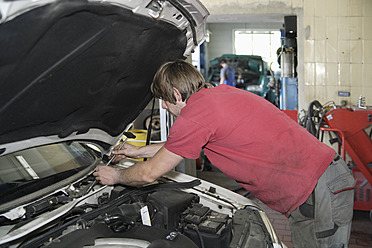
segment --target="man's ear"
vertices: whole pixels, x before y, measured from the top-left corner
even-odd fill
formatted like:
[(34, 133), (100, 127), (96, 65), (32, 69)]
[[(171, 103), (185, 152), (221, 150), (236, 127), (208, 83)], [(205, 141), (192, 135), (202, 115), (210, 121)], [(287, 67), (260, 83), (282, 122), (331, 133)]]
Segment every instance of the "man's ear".
[(181, 101), (182, 103), (183, 99), (182, 101), (182, 96), (178, 89), (174, 87), (173, 88), (173, 93), (177, 101)]

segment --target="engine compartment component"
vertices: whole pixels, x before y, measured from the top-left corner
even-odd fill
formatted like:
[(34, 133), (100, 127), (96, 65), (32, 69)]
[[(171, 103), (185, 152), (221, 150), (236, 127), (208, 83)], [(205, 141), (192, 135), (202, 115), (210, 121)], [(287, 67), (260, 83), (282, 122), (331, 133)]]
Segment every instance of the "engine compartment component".
[[(183, 247), (187, 248), (198, 247), (240, 247), (245, 244), (250, 244), (249, 247), (269, 247), (272, 242), (265, 228), (257, 209), (251, 208), (237, 210), (233, 218), (227, 214), (218, 212), (202, 204), (198, 194), (187, 192), (179, 188), (197, 185), (198, 180), (186, 183), (165, 182), (136, 189), (116, 186), (109, 193), (105, 192), (96, 197), (96, 203), (87, 202), (80, 204), (42, 230), (36, 235), (25, 237), (19, 247), (51, 247), (56, 248), (69, 247), (86, 248), (107, 246), (118, 247)], [(141, 213), (144, 208), (148, 211), (151, 222), (151, 226), (143, 224), (143, 218)], [(23, 225), (21, 220), (17, 225)]]

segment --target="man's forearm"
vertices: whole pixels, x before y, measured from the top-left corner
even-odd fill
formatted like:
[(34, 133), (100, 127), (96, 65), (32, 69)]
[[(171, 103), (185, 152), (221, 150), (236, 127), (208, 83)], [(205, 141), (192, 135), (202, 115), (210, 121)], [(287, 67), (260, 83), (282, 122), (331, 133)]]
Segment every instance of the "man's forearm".
[(160, 149), (153, 158), (147, 161), (137, 163), (127, 169), (117, 171), (116, 176), (115, 183), (118, 183), (126, 185), (135, 186), (152, 183), (159, 177), (163, 175), (172, 169), (178, 164), (182, 161), (182, 157), (169, 151), (164, 148), (160, 148)]
[(155, 178), (150, 178), (145, 176), (150, 173), (146, 171), (146, 162), (141, 162), (143, 163), (138, 163), (130, 168), (124, 169), (118, 171), (118, 178), (117, 183), (118, 183), (131, 186), (138, 186), (146, 184), (151, 183), (157, 179)]
[(164, 143), (156, 143), (158, 144), (153, 144), (141, 147), (139, 147), (138, 152), (138, 156), (136, 157), (145, 158), (150, 158), (152, 157), (163, 147)]

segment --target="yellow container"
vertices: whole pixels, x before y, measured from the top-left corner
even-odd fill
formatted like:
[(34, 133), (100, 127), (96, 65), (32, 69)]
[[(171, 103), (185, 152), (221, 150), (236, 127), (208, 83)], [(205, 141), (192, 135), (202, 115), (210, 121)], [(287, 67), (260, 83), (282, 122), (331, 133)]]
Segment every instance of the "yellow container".
[[(134, 139), (128, 139), (127, 142), (129, 144), (140, 147), (141, 146), (145, 146), (146, 144), (147, 134), (147, 130), (135, 129), (130, 129), (132, 130), (127, 131), (132, 133), (137, 137)], [(142, 159), (136, 159), (134, 160), (143, 161), (143, 159)], [(127, 137), (125, 136), (122, 138), (124, 139)]]

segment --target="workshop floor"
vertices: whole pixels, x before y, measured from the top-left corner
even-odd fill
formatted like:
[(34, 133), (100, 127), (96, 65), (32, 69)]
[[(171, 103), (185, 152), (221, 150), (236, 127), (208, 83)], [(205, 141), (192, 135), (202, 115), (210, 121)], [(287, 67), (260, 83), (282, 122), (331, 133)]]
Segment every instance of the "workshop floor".
[[(349, 246), (349, 248), (359, 248), (372, 247), (372, 222), (369, 217), (369, 212), (361, 211), (354, 211), (354, 216), (352, 226), (351, 236)], [(268, 207), (257, 199), (253, 197), (248, 197), (252, 200), (258, 202), (261, 207), (263, 208), (270, 219), (279, 237), (288, 247), (288, 248), (292, 248), (293, 246), (291, 242), (291, 234), (288, 221), (286, 217)], [(197, 171), (197, 177), (214, 183), (225, 188), (235, 191), (238, 193), (242, 194), (246, 193), (245, 189), (236, 191), (240, 186), (233, 180), (227, 177), (222, 173), (213, 168), (212, 171)]]

